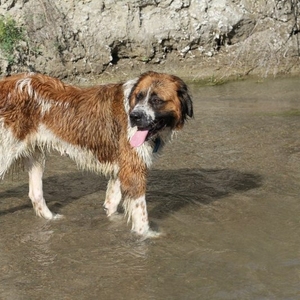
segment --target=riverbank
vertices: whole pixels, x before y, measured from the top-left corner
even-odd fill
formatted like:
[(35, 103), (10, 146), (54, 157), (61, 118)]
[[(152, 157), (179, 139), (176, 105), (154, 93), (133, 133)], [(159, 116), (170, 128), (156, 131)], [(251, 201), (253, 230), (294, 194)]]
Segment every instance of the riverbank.
[(294, 0), (280, 1), (211, 0), (203, 1), (179, 0), (134, 0), (128, 1), (106, 0), (38, 0), (25, 1), (3, 1), (0, 7), (0, 75), (31, 71), (40, 72), (63, 79), (84, 78), (106, 80), (113, 78), (128, 78), (149, 69), (176, 74), (181, 77), (197, 80), (255, 75), (264, 77), (282, 74), (291, 74), (300, 73), (299, 60), (300, 55), (299, 2)]
[(268, 67), (262, 66), (256, 66), (252, 64), (235, 60), (227, 53), (219, 53), (219, 55), (214, 57), (191, 58), (179, 59), (175, 57), (166, 61), (161, 64), (144, 63), (136, 60), (121, 60), (116, 64), (111, 64), (100, 74), (85, 74), (68, 76), (65, 80), (74, 84), (79, 84), (86, 85), (120, 81), (124, 81), (137, 76), (142, 73), (150, 70), (158, 72), (163, 72), (173, 74), (179, 76), (187, 82), (201, 82), (205, 85), (218, 85), (228, 81), (244, 79), (254, 77), (260, 80), (267, 78), (283, 77), (290, 76), (300, 76), (300, 58), (296, 57), (288, 59), (280, 63), (278, 61)]

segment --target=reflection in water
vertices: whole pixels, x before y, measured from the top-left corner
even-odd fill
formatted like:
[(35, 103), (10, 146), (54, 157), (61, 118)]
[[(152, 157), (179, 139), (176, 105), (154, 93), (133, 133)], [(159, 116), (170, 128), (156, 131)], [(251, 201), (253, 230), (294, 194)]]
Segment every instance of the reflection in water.
[(6, 178), (0, 185), (0, 299), (210, 299), (298, 299), (300, 294), (299, 275), (300, 228), (299, 224), (300, 206), (299, 198), (300, 182), (300, 123), (299, 114), (300, 108), (298, 79), (280, 79), (257, 84), (253, 81), (237, 82), (215, 87), (204, 87), (192, 86), (195, 108), (195, 117), (170, 145), (149, 174), (147, 197), (152, 226), (163, 232), (162, 238), (142, 241), (130, 233), (125, 219), (120, 215), (107, 219), (102, 208), (107, 181), (101, 177), (76, 171), (74, 164), (66, 158), (50, 157), (44, 180), (45, 196), (50, 208), (64, 215), (64, 219), (51, 222), (35, 217), (27, 196), (28, 191), (27, 174), (21, 173), (12, 180)]

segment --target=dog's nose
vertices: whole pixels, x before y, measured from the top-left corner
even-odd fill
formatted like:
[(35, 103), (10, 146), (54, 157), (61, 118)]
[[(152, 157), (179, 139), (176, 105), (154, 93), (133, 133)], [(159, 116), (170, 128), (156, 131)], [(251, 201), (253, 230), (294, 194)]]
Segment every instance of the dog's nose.
[(130, 114), (130, 118), (131, 122), (135, 124), (140, 122), (142, 118), (142, 116), (141, 112), (136, 111), (132, 111)]
[(145, 122), (145, 118), (144, 114), (140, 111), (132, 111), (130, 114), (130, 121), (132, 126), (135, 126), (142, 127), (146, 125)]
[(152, 119), (143, 111), (139, 110), (133, 110), (130, 114), (130, 118), (131, 126), (136, 126), (140, 128), (144, 128), (148, 127), (151, 122)]

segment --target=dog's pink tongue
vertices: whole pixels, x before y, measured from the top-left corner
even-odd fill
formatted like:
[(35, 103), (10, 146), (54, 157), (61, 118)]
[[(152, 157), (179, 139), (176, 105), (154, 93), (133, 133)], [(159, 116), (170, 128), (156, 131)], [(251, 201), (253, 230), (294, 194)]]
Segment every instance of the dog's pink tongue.
[(131, 137), (130, 142), (130, 143), (132, 147), (137, 147), (141, 146), (144, 142), (148, 133), (148, 130), (139, 130)]

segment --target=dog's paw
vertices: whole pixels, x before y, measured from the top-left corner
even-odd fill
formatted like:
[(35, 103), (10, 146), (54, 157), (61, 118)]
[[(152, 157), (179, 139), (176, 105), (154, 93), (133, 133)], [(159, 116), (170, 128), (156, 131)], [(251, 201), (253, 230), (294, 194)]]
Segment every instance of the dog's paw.
[(117, 207), (109, 207), (106, 203), (105, 205), (104, 203), (103, 208), (108, 218), (109, 217), (110, 217), (114, 215), (114, 214), (118, 214), (117, 209)]
[(58, 214), (53, 214), (53, 216), (52, 220), (59, 220), (65, 218), (64, 215)]
[(163, 234), (164, 233), (160, 232), (149, 229), (150, 230), (148, 230), (144, 233), (143, 234), (139, 234), (135, 232), (133, 233), (139, 236), (139, 240), (142, 241), (144, 241), (148, 239), (158, 238), (162, 236)]
[(114, 222), (117, 221), (123, 221), (124, 219), (124, 215), (122, 214), (118, 214), (120, 213), (116, 212), (108, 216), (108, 218), (109, 220)]

